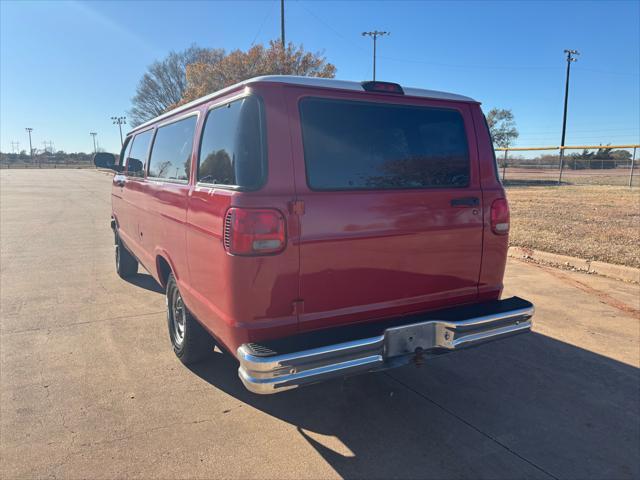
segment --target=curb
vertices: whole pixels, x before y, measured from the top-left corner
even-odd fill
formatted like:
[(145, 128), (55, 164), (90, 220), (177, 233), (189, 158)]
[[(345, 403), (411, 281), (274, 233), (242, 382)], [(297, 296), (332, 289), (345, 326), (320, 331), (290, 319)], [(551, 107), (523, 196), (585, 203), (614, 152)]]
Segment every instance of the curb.
[(535, 250), (524, 247), (517, 247), (511, 246), (508, 251), (509, 257), (531, 260), (545, 264), (556, 266), (566, 267), (585, 272), (598, 274), (619, 280), (640, 283), (640, 269), (636, 268), (596, 261), (592, 261), (574, 257)]

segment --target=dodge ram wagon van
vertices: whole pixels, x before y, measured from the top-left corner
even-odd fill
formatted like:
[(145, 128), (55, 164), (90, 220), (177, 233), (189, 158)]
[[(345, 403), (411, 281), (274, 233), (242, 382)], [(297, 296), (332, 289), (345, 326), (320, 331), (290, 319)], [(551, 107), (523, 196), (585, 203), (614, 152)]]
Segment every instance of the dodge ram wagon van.
[(467, 97), (384, 82), (356, 82), (288, 76), (267, 76), (247, 80), (182, 106), (135, 128), (127, 136), (117, 166), (114, 157), (97, 156), (95, 163), (115, 169), (112, 193), (112, 219), (117, 273), (124, 278), (135, 274), (140, 264), (166, 289), (168, 330), (174, 352), (186, 365), (207, 358), (215, 345), (238, 358), (240, 380), (254, 393), (273, 393), (333, 377), (388, 368), (530, 330), (533, 304), (517, 297), (501, 299), (508, 242), (509, 208), (498, 174), (490, 135), (479, 103)]

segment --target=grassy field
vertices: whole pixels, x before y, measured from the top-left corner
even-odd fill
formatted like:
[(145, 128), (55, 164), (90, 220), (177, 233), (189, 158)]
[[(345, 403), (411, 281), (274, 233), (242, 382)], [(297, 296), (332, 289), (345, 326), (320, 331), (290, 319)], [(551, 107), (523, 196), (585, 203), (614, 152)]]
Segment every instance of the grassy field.
[(511, 208), (511, 230), (510, 239), (512, 245), (525, 247), (583, 258), (636, 267), (640, 267), (640, 190), (623, 187), (603, 186), (563, 186), (559, 187), (511, 187), (506, 190)]

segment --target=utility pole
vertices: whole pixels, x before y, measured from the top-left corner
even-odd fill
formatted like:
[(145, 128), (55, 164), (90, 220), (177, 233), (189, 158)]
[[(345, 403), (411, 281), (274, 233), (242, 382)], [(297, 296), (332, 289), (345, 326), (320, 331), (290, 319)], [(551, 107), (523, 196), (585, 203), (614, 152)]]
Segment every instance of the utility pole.
[(94, 152), (94, 154), (97, 153), (96, 140), (97, 132), (90, 132), (90, 134), (93, 138)]
[(124, 124), (126, 124), (126, 117), (124, 116), (115, 116), (111, 117), (112, 120), (114, 125), (118, 125), (120, 133), (121, 145), (122, 146), (123, 145), (122, 126)]
[(12, 147), (12, 151), (13, 153), (18, 154), (20, 153), (19, 148), (20, 143), (16, 141), (12, 141), (11, 143)]
[(280, 4), (281, 8), (281, 42), (283, 51), (284, 53), (285, 47), (285, 27), (284, 6), (284, 0), (281, 0)]
[(33, 130), (33, 128), (28, 127), (24, 129), (28, 132), (30, 149), (30, 156), (32, 164), (34, 163), (33, 152), (31, 137), (31, 133)]
[(377, 37), (380, 36), (390, 35), (390, 32), (385, 31), (381, 31), (373, 30), (375, 31), (362, 32), (362, 36), (369, 36), (373, 38), (373, 82), (376, 78), (376, 55)]
[(567, 65), (565, 89), (564, 106), (563, 121), (561, 143), (560, 151), (559, 155), (560, 159), (560, 172), (558, 181), (558, 185), (560, 185), (562, 180), (564, 151), (566, 131), (566, 127), (568, 102), (570, 71), (571, 63), (578, 60), (573, 56), (581, 54), (576, 50), (565, 49)]

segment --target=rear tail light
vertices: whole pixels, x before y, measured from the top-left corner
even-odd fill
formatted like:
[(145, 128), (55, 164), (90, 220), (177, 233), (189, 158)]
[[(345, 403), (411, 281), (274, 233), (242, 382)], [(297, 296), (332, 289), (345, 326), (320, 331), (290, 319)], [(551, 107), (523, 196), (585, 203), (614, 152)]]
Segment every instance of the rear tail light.
[(285, 226), (285, 219), (279, 211), (271, 209), (256, 209), (230, 208), (225, 216), (223, 239), (225, 248), (229, 253), (237, 255), (260, 255), (276, 253), (282, 251), (286, 245)]
[(508, 203), (506, 199), (502, 198), (494, 201), (491, 206), (491, 212), (490, 216), (491, 220), (491, 228), (494, 234), (503, 235), (508, 234), (510, 226), (509, 224), (510, 220), (510, 216)]

